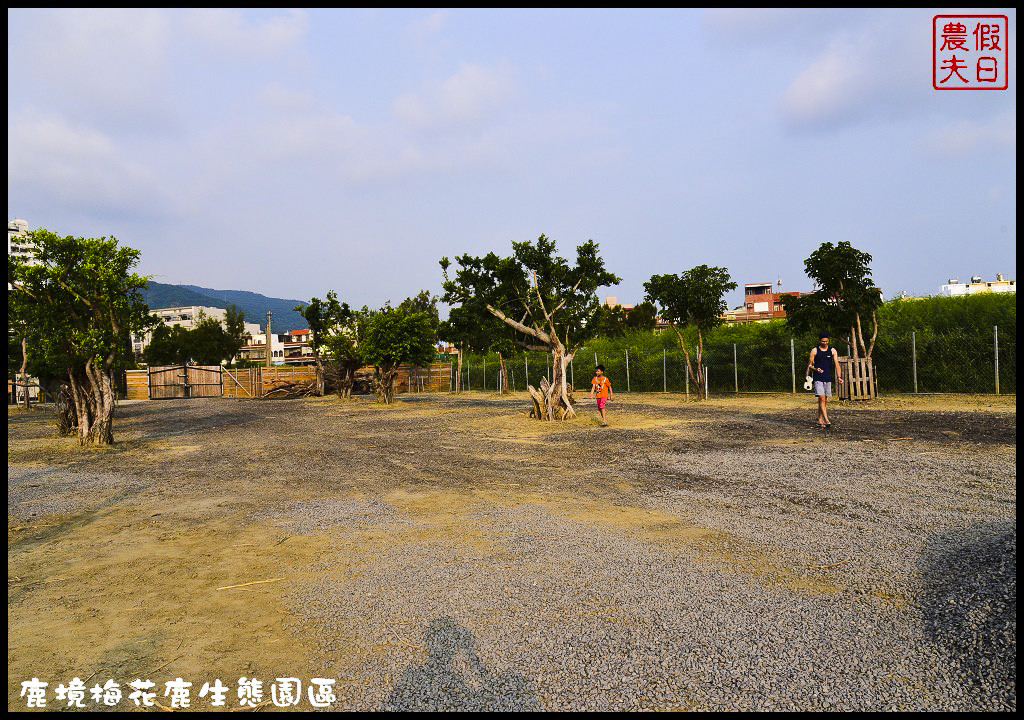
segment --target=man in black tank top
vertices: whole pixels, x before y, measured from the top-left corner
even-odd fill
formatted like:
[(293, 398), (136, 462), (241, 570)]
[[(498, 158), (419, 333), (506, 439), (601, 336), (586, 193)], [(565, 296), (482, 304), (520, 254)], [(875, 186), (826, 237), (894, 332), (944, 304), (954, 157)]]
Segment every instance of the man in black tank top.
[(811, 351), (807, 371), (808, 375), (812, 378), (814, 391), (818, 401), (818, 425), (824, 428), (830, 426), (830, 422), (827, 412), (827, 401), (832, 395), (832, 385), (833, 377), (837, 378), (839, 383), (843, 383), (843, 379), (838, 372), (839, 364), (838, 355), (835, 349), (829, 347), (830, 337), (826, 331), (819, 334), (819, 344)]

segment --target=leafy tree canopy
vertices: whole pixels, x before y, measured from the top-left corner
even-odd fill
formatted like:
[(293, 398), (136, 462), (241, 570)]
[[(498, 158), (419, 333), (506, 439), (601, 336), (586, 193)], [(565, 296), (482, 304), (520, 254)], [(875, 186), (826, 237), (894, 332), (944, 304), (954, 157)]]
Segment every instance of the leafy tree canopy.
[(179, 365), (189, 363), (208, 366), (218, 365), (235, 357), (241, 345), (241, 341), (224, 327), (218, 319), (201, 314), (191, 329), (178, 325), (168, 326), (162, 322), (152, 333), (151, 340), (142, 354), (149, 366)]
[(9, 325), (20, 329), (28, 339), (29, 349), (47, 367), (63, 369), (72, 389), (80, 439), (83, 443), (102, 444), (113, 442), (112, 426), (114, 400), (112, 371), (131, 365), (134, 359), (130, 350), (130, 334), (144, 332), (158, 322), (149, 312), (141, 293), (147, 280), (132, 271), (141, 257), (137, 250), (119, 246), (115, 238), (88, 239), (70, 236), (62, 237), (50, 231), (39, 229), (28, 234), (25, 240), (35, 259), (30, 263), (9, 256), (9, 283), (14, 287), (8, 298)]
[[(855, 344), (869, 357), (877, 334), (876, 312), (882, 304), (881, 290), (873, 284), (870, 266), (872, 256), (855, 248), (849, 242), (843, 241), (835, 245), (829, 242), (822, 243), (804, 263), (806, 273), (814, 282), (817, 290), (801, 296), (785, 295), (782, 300), (787, 322), (797, 332), (813, 332), (825, 330), (844, 339), (851, 346)], [(870, 343), (865, 343), (862, 320), (872, 320), (872, 332)]]
[(679, 327), (694, 326), (702, 333), (723, 323), (723, 314), (729, 309), (723, 295), (737, 288), (726, 268), (699, 265), (679, 275), (655, 275), (644, 285), (647, 301), (656, 304), (663, 319)]
[(450, 304), (460, 304), (475, 316), (481, 316), (484, 308), (517, 331), (512, 338), (521, 347), (535, 349), (561, 345), (569, 354), (594, 333), (593, 317), (599, 306), (596, 292), (599, 287), (616, 285), (621, 279), (605, 269), (604, 260), (598, 255), (598, 245), (591, 240), (577, 247), (576, 261), (573, 265), (558, 255), (555, 241), (541, 234), (536, 242), (513, 243), (513, 255), (503, 258), (491, 253), (481, 258), (464, 255), (456, 258), (459, 267), (453, 278), (449, 276), (450, 261), (444, 257), (440, 263), (445, 275), (443, 300)]
[[(656, 303), (663, 319), (670, 323), (678, 338), (686, 359), (687, 371), (697, 384), (698, 397), (705, 398), (705, 373), (703, 361), (704, 341), (706, 333), (724, 322), (723, 316), (728, 308), (723, 296), (737, 287), (725, 268), (700, 265), (679, 275), (655, 275), (644, 285), (648, 302)], [(696, 352), (696, 369), (690, 361), (690, 353), (680, 329), (688, 326), (694, 327), (697, 335)]]

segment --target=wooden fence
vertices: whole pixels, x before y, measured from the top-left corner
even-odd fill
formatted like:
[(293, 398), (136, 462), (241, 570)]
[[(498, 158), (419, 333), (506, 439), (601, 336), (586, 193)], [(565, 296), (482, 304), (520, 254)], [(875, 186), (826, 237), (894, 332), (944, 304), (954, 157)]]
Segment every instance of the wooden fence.
[(126, 372), (127, 399), (149, 399), (149, 375), (147, 370), (130, 370)]
[(312, 366), (297, 366), (295, 367), (276, 367), (270, 368), (258, 367), (234, 370), (225, 368), (223, 371), (224, 387), (223, 397), (238, 398), (256, 398), (265, 396), (267, 393), (285, 383), (316, 381), (316, 368)]
[(422, 368), (403, 365), (399, 367), (399, 373), (396, 379), (395, 393), (448, 392), (452, 391), (452, 364), (444, 362), (438, 362)]
[[(127, 399), (149, 399), (199, 397), (260, 398), (283, 384), (316, 381), (316, 367), (305, 366), (233, 369), (214, 366), (174, 366), (127, 371)], [(451, 365), (447, 363), (435, 363), (425, 368), (400, 366), (395, 389), (395, 393), (447, 392), (451, 390)]]

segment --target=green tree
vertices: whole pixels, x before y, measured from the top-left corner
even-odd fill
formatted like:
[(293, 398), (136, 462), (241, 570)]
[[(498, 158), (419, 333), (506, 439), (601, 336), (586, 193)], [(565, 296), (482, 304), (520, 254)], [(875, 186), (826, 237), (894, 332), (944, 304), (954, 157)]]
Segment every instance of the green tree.
[(245, 343), (245, 313), (234, 304), (230, 304), (225, 310), (225, 316), (224, 327), (225, 331), (224, 340), (224, 353), (229, 365), (233, 364), (241, 348)]
[(624, 308), (620, 305), (612, 307), (602, 304), (598, 308), (592, 321), (594, 336), (611, 339), (623, 337), (626, 332), (628, 314)]
[(208, 366), (220, 365), (224, 361), (228, 361), (233, 354), (230, 347), (231, 341), (228, 334), (218, 319), (200, 313), (193, 327), (186, 335), (189, 353), (189, 361), (197, 365)]
[(461, 392), (462, 370), (464, 352), (474, 352), (481, 344), (478, 337), (480, 326), (467, 308), (454, 307), (450, 309), (448, 319), (440, 323), (438, 333), (441, 340), (451, 343), (456, 347), (457, 353), (454, 392)]
[(36, 260), (30, 264), (9, 257), (9, 320), (16, 319), (26, 330), (29, 352), (36, 353), (48, 367), (61, 367), (68, 380), (80, 443), (97, 445), (113, 443), (114, 372), (132, 362), (128, 338), (132, 332), (142, 333), (158, 322), (150, 314), (141, 294), (147, 279), (131, 271), (140, 262), (138, 250), (119, 246), (115, 238), (88, 239), (70, 236), (63, 237), (40, 228), (28, 234), (25, 240)]
[[(180, 325), (169, 326), (162, 323), (152, 332), (150, 341), (143, 353), (144, 360), (151, 366), (182, 365), (190, 363), (205, 366), (219, 365), (232, 359), (241, 347), (241, 341), (227, 330), (218, 319), (206, 315), (200, 311), (192, 328), (188, 329)], [(233, 321), (237, 322), (237, 314)]]
[(642, 302), (628, 311), (625, 322), (625, 328), (626, 332), (639, 331), (648, 331), (652, 330), (656, 327), (657, 317), (657, 310), (654, 304), (649, 302)]
[(439, 322), (435, 299), (423, 290), (417, 297), (405, 299), (397, 308), (388, 305), (367, 317), (364, 336), (359, 340), (360, 354), (366, 363), (374, 366), (374, 384), (378, 402), (388, 404), (394, 401), (394, 384), (400, 364), (419, 366), (428, 365), (435, 357)]
[[(703, 358), (705, 334), (722, 324), (727, 307), (723, 296), (738, 286), (731, 278), (726, 268), (699, 265), (679, 275), (655, 275), (644, 285), (647, 301), (657, 305), (661, 317), (668, 322), (676, 334), (684, 354), (688, 375), (696, 382), (698, 398), (706, 399)], [(696, 329), (696, 370), (691, 360), (690, 352), (681, 330), (689, 325)]]
[[(828, 330), (837, 334), (849, 346), (852, 359), (864, 358), (870, 359), (876, 342), (878, 330), (877, 311), (882, 304), (881, 290), (874, 285), (870, 268), (871, 256), (852, 247), (851, 243), (843, 241), (835, 245), (829, 242), (824, 243), (804, 262), (806, 274), (815, 282), (816, 291), (801, 296), (785, 295), (783, 301), (787, 323), (797, 332)], [(865, 341), (863, 325), (870, 318), (870, 339)]]
[(485, 354), (491, 351), (498, 353), (502, 381), (499, 393), (508, 393), (508, 359), (516, 350), (515, 331), (488, 311), (486, 305), (476, 301), (454, 307), (450, 310), (448, 320), (440, 324), (439, 337), (453, 343), (458, 350), (456, 374), (456, 391), (460, 391), (461, 385), (462, 361), (464, 352)]
[(342, 311), (339, 322), (327, 336), (324, 342), (326, 353), (330, 358), (329, 368), (334, 378), (334, 384), (337, 395), (342, 398), (350, 398), (355, 382), (355, 373), (365, 364), (360, 348), (360, 338), (365, 337), (367, 321), (374, 314), (365, 306), (359, 311), (352, 310), (347, 304), (342, 304)]
[(540, 390), (527, 385), (534, 402), (534, 417), (550, 419), (566, 419), (576, 416), (565, 370), (575, 353), (594, 332), (593, 318), (598, 309), (597, 287), (616, 285), (620, 279), (606, 270), (603, 259), (598, 255), (598, 245), (591, 240), (578, 247), (575, 265), (556, 255), (556, 243), (542, 234), (535, 242), (513, 243), (513, 256), (502, 258), (493, 253), (481, 258), (465, 255), (455, 258), (459, 266), (453, 277), (449, 276), (450, 260), (446, 257), (441, 260), (444, 279), (445, 302), (471, 307), (471, 316), (478, 316), (480, 305), (513, 330), (512, 341), (521, 348), (551, 352), (554, 382), (542, 381)]
[(327, 293), (326, 301), (322, 301), (317, 297), (313, 297), (308, 304), (296, 306), (294, 310), (300, 313), (306, 321), (310, 331), (310, 346), (313, 354), (317, 372), (317, 392), (322, 396), (324, 389), (324, 374), (323, 351), (330, 335), (338, 329), (350, 312), (347, 304), (343, 305), (338, 301), (336, 293), (332, 290)]
[(179, 325), (170, 326), (161, 322), (152, 332), (150, 340), (143, 352), (143, 359), (151, 367), (187, 364), (191, 356), (191, 345), (187, 329)]

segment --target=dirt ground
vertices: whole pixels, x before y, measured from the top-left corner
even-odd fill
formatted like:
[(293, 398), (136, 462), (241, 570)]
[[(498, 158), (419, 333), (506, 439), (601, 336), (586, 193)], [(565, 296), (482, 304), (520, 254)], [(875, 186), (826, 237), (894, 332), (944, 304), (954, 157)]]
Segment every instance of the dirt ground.
[[(45, 410), (9, 409), (8, 618), (8, 709), (25, 709), (21, 681), (39, 677), (53, 688), (78, 676), (89, 686), (108, 680), (191, 678), (198, 685), (214, 678), (343, 677), (371, 655), (405, 645), (413, 656), (423, 655), (422, 632), (366, 637), (353, 620), (339, 645), (325, 644), (316, 620), (296, 612), (295, 589), (328, 576), (339, 580), (369, 571), (382, 549), (456, 540), (483, 559), (495, 554), (495, 530), (474, 520), (484, 511), (530, 504), (556, 516), (652, 544), (701, 545), (710, 561), (785, 585), (829, 592), (845, 585), (834, 573), (797, 571), (796, 556), (746, 540), (725, 541), (729, 529), (657, 506), (652, 500), (665, 487), (688, 489), (696, 497), (715, 480), (708, 473), (689, 477), (664, 458), (719, 450), (752, 456), (782, 450), (855, 444), (942, 457), (991, 457), (1012, 463), (1016, 453), (1015, 396), (904, 396), (855, 405), (834, 403), (833, 428), (827, 435), (814, 426), (814, 400), (807, 395), (744, 395), (697, 404), (676, 396), (621, 394), (609, 406), (610, 428), (600, 428), (593, 404), (583, 404), (577, 420), (555, 424), (530, 421), (526, 399), (469, 393), (458, 396), (404, 396), (385, 408), (365, 398), (268, 401), (211, 399), (127, 402), (119, 407), (113, 447), (92, 449), (53, 435), (53, 417)], [(416, 522), (364, 526), (341, 546), (323, 516), (337, 500), (384, 505)], [(296, 526), (294, 508), (309, 508), (308, 517)], [(1015, 504), (1015, 490), (1002, 489), (1003, 501)], [(876, 594), (888, 592), (899, 602), (899, 589), (878, 588)]]

